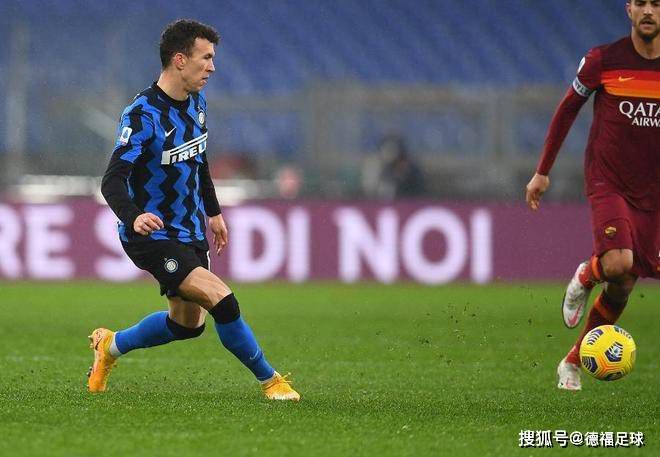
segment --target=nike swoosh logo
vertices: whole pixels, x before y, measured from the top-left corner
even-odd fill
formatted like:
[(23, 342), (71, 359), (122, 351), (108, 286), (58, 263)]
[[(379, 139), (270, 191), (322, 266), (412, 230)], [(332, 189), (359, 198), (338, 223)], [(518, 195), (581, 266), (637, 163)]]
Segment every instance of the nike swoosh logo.
[(569, 319), (569, 325), (571, 328), (575, 326), (578, 320), (580, 311), (583, 308), (584, 304), (581, 304), (576, 311), (572, 319)]
[(175, 126), (174, 128), (173, 128), (168, 132), (165, 133), (165, 136), (166, 138), (169, 137), (176, 128)]
[(256, 358), (259, 354), (259, 350), (257, 350), (253, 356), (248, 358), (251, 361), (256, 359)]
[(635, 79), (634, 77), (623, 77), (619, 76), (618, 79), (619, 82), (626, 82)]

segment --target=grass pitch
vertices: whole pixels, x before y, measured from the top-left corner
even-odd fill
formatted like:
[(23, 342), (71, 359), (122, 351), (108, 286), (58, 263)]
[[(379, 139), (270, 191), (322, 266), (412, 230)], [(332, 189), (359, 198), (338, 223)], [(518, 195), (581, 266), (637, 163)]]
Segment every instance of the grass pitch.
[[(582, 393), (558, 391), (555, 386), (555, 367), (577, 335), (562, 326), (559, 307), (563, 285), (516, 285), (423, 287), (411, 285), (264, 284), (234, 286), (244, 315), (254, 330), (269, 360), (282, 372), (290, 372), (304, 400), (298, 404), (266, 402), (250, 374), (220, 344), (209, 319), (206, 333), (198, 339), (134, 352), (121, 359), (105, 394), (89, 395), (85, 389), (85, 374), (92, 357), (85, 338), (94, 327), (122, 328), (165, 306), (154, 284), (113, 285), (102, 283), (73, 283), (65, 284), (1, 283), (0, 304), (0, 456), (63, 456), (118, 455), (142, 456), (225, 455), (293, 456), (358, 455), (424, 456), (429, 455), (536, 455), (546, 451), (517, 447), (520, 430), (644, 431), (646, 447), (625, 450), (626, 455), (660, 455), (658, 408), (660, 401), (659, 344), (656, 325), (660, 320), (660, 288), (650, 284), (639, 286), (620, 322), (635, 338), (638, 348), (637, 365), (629, 377), (610, 383), (585, 378)], [(569, 447), (560, 455), (593, 455), (606, 450)]]

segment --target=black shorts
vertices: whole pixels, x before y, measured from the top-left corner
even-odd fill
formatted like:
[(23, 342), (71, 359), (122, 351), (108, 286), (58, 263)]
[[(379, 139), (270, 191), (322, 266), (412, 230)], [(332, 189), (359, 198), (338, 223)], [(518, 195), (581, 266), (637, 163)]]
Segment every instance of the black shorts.
[(193, 243), (187, 244), (171, 240), (151, 240), (131, 243), (122, 243), (125, 252), (137, 267), (152, 274), (160, 284), (160, 294), (169, 297), (177, 296), (178, 287), (191, 271), (200, 266), (209, 270), (209, 260), (208, 245), (204, 243)]

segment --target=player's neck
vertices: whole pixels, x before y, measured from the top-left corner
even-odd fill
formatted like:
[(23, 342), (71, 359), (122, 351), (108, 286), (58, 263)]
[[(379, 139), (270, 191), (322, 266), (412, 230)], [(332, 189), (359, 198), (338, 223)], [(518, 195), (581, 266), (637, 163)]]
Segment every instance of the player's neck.
[(646, 59), (655, 59), (660, 57), (660, 35), (656, 36), (653, 40), (647, 41), (643, 39), (633, 30), (631, 36), (634, 48), (640, 56)]
[(165, 71), (161, 73), (157, 82), (158, 87), (160, 87), (164, 93), (171, 98), (178, 101), (183, 101), (188, 98), (189, 94), (184, 88), (180, 81), (177, 77), (177, 75), (172, 75)]

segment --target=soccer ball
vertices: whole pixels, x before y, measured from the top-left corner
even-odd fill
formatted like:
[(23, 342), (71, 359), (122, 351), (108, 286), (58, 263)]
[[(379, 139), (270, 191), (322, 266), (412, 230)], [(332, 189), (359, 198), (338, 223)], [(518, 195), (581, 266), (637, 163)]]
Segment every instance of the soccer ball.
[(619, 326), (613, 325), (602, 325), (591, 330), (583, 339), (580, 346), (580, 358), (583, 369), (592, 376), (600, 380), (610, 381), (622, 378), (632, 370), (636, 355), (636, 345), (631, 335)]

